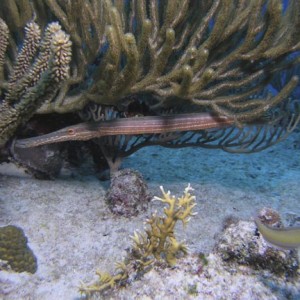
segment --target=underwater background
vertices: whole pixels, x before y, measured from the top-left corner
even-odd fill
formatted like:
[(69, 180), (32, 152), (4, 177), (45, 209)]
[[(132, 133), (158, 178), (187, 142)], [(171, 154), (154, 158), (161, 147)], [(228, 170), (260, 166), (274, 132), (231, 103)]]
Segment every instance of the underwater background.
[[(230, 153), (217, 149), (207, 149), (200, 147), (191, 147), (171, 149), (158, 146), (144, 147), (125, 158), (122, 162), (121, 170), (135, 170), (141, 174), (147, 191), (142, 193), (140, 207), (134, 206), (132, 215), (114, 213), (108, 204), (108, 193), (111, 189), (111, 180), (103, 180), (104, 174), (96, 170), (93, 158), (80, 151), (72, 158), (72, 162), (64, 160), (59, 174), (44, 180), (37, 179), (19, 162), (12, 160), (0, 163), (0, 227), (11, 225), (21, 228), (28, 240), (28, 246), (36, 258), (37, 269), (34, 273), (12, 271), (0, 256), (0, 299), (85, 299), (86, 295), (79, 292), (83, 281), (87, 286), (100, 279), (96, 271), (116, 273), (115, 263), (127, 258), (133, 246), (132, 237), (135, 231), (144, 232), (153, 213), (163, 217), (165, 203), (149, 200), (155, 196), (162, 197), (160, 186), (179, 198), (190, 183), (196, 204), (192, 211), (196, 213), (184, 227), (178, 221), (174, 234), (179, 241), (184, 241), (188, 248), (188, 255), (179, 255), (174, 266), (169, 266), (165, 261), (166, 252), (151, 268), (136, 272), (124, 282), (106, 290), (101, 294), (92, 295), (92, 299), (293, 299), (300, 299), (300, 286), (299, 249), (279, 250), (268, 244), (257, 230), (254, 220), (260, 213), (271, 218), (280, 216), (283, 227), (295, 227), (300, 225), (300, 130), (299, 125), (286, 139), (257, 153)], [(291, 95), (291, 100), (300, 100), (300, 88), (299, 83)], [(277, 96), (276, 85), (269, 84), (267, 89), (270, 94)], [(0, 231), (0, 247), (5, 248), (8, 243)], [(282, 70), (279, 77), (284, 83), (289, 75)], [(125, 190), (128, 186), (127, 178), (119, 184)], [(295, 67), (292, 74), (300, 76), (299, 69)], [(141, 192), (133, 186), (131, 194)], [(284, 11), (290, 2), (286, 0), (284, 4)]]

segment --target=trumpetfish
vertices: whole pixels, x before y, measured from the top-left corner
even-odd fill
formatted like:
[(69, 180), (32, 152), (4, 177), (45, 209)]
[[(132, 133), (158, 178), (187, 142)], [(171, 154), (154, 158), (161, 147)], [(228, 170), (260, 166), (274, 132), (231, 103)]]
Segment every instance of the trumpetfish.
[(157, 134), (170, 132), (189, 131), (193, 131), (227, 127), (234, 125), (234, 119), (226, 116), (220, 116), (209, 113), (189, 113), (187, 114), (178, 114), (158, 116), (133, 117), (129, 118), (119, 118), (110, 120), (95, 122), (85, 122), (63, 128), (54, 132), (30, 138), (20, 139), (15, 142), (15, 147), (23, 148), (34, 147), (47, 144), (76, 140), (87, 140), (104, 136), (123, 135)]

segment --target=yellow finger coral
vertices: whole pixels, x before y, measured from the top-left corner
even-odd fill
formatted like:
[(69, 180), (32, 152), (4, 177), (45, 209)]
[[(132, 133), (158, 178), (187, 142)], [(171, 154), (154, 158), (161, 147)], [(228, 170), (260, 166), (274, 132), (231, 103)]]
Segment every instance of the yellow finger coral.
[(162, 198), (156, 197), (152, 200), (158, 200), (169, 205), (163, 209), (165, 216), (159, 216), (155, 212), (146, 222), (148, 226), (144, 233), (135, 232), (132, 238), (133, 242), (133, 246), (128, 256), (123, 261), (118, 263), (116, 267), (117, 271), (113, 276), (105, 272), (97, 271), (99, 277), (98, 281), (90, 285), (81, 285), (80, 292), (88, 295), (108, 289), (121, 284), (128, 283), (142, 273), (147, 271), (155, 261), (165, 260), (170, 267), (176, 264), (176, 256), (180, 253), (187, 254), (187, 246), (183, 243), (177, 241), (174, 231), (177, 221), (181, 221), (185, 226), (192, 216), (196, 214), (193, 210), (196, 204), (195, 197), (189, 192), (193, 190), (189, 184), (185, 189), (183, 195), (178, 198), (171, 195), (170, 191), (166, 192), (160, 186), (163, 196)]
[(187, 253), (187, 248), (184, 243), (179, 243), (174, 236), (174, 229), (177, 221), (182, 221), (183, 225), (186, 225), (190, 219), (194, 214), (192, 211), (196, 204), (195, 201), (195, 197), (189, 193), (192, 189), (189, 184), (184, 192), (183, 196), (176, 199), (175, 196), (170, 195), (170, 191), (166, 192), (164, 191), (163, 187), (160, 187), (163, 195), (162, 199), (154, 196), (154, 200), (158, 200), (168, 205), (169, 206), (164, 208), (165, 217), (160, 217), (155, 213), (146, 223), (150, 225), (150, 228), (145, 230), (145, 234), (135, 233), (133, 237), (134, 244), (132, 248), (143, 261), (148, 259), (153, 255), (157, 259), (164, 257), (169, 265), (173, 265), (177, 262), (175, 257), (178, 252)]

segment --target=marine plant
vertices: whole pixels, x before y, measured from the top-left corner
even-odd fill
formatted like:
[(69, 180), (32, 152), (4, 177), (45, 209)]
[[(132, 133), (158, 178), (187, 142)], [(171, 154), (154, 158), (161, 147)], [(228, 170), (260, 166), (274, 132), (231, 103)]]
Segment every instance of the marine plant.
[[(111, 0), (72, 1), (54, 0), (41, 1), (37, 0), (2, 0), (0, 4), (0, 15), (10, 28), (11, 40), (18, 45), (22, 36), (20, 29), (33, 17), (43, 30), (53, 21), (59, 21), (64, 31), (68, 33), (72, 42), (72, 60), (70, 66), (70, 76), (52, 96), (36, 109), (36, 114), (61, 114), (64, 121), (66, 113), (81, 114), (86, 111), (89, 116), (88, 125), (68, 128), (63, 132), (54, 132), (50, 140), (39, 136), (40, 144), (34, 139), (34, 147), (43, 143), (55, 143), (64, 140), (79, 140), (94, 139), (100, 145), (99, 150), (112, 167), (118, 159), (129, 155), (144, 146), (159, 145), (175, 148), (189, 146), (219, 148), (232, 152), (253, 152), (262, 150), (285, 138), (295, 127), (299, 121), (299, 109), (296, 99), (287, 100), (298, 83), (298, 75), (287, 78), (277, 94), (271, 94), (268, 88), (277, 74), (299, 65), (300, 35), (298, 29), (300, 25), (300, 3), (296, 0), (291, 0), (285, 9), (281, 0), (257, 0), (253, 1), (239, 0), (168, 0), (164, 1), (152, 0), (135, 1)], [(149, 116), (162, 117), (167, 114), (173, 116), (176, 125), (181, 114), (195, 112), (198, 118), (198, 127), (194, 128), (191, 123), (185, 130), (179, 127), (176, 134), (156, 133), (151, 122), (146, 123), (144, 117)], [(134, 126), (128, 121), (107, 136), (95, 136), (95, 129), (89, 125), (94, 121), (101, 120), (102, 125), (114, 129), (117, 125), (109, 122), (111, 118), (133, 119), (137, 119)], [(215, 116), (228, 118), (232, 125), (224, 128), (215, 120), (209, 130), (201, 126), (208, 113), (213, 121)], [(4, 58), (9, 65), (17, 57), (10, 49), (10, 54)], [(31, 142), (15, 144), (19, 147), (32, 147)], [(136, 130), (129, 132), (125, 130), (127, 124)], [(32, 113), (24, 119), (24, 124)]]
[(187, 247), (184, 243), (177, 240), (175, 234), (175, 227), (179, 220), (184, 226), (189, 222), (190, 218), (196, 214), (193, 210), (196, 205), (194, 196), (190, 193), (193, 190), (189, 184), (185, 189), (183, 195), (178, 198), (171, 195), (170, 191), (166, 192), (160, 186), (163, 197), (154, 197), (154, 200), (158, 200), (167, 205), (164, 209), (164, 216), (159, 216), (155, 213), (146, 221), (147, 227), (144, 232), (135, 232), (132, 237), (133, 243), (132, 248), (124, 260), (116, 264), (116, 274), (110, 274), (105, 272), (97, 271), (99, 278), (97, 282), (89, 285), (83, 284), (80, 288), (80, 292), (88, 295), (128, 283), (135, 278), (148, 270), (157, 262), (164, 261), (170, 266), (176, 265), (176, 258), (179, 253), (187, 254)]
[(74, 44), (71, 78), (65, 83), (65, 87), (60, 91), (64, 96), (54, 97), (54, 101), (46, 103), (39, 112), (58, 112), (77, 111), (90, 101), (103, 105), (125, 105), (124, 98), (131, 95), (143, 93), (153, 93), (157, 96), (155, 106), (172, 106), (173, 102), (190, 103), (208, 107), (222, 114), (234, 114), (237, 120), (251, 119), (282, 100), (296, 84), (296, 79), (291, 80), (278, 97), (253, 99), (249, 100), (249, 96), (255, 94), (270, 82), (273, 74), (297, 62), (297, 57), (294, 62), (284, 60), (288, 54), (299, 50), (299, 2), (292, 0), (284, 13), (281, 0), (263, 1), (228, 0), (192, 1), (158, 1), (154, 0), (132, 1), (95, 0), (91, 1), (63, 1), (59, 0), (39, 1), (13, 1), (3, 0), (1, 6), (1, 10), (6, 19), (10, 17), (14, 20), (21, 17), (15, 15), (22, 9), (27, 12), (33, 10), (39, 23), (45, 27), (51, 18), (58, 19), (69, 34)]

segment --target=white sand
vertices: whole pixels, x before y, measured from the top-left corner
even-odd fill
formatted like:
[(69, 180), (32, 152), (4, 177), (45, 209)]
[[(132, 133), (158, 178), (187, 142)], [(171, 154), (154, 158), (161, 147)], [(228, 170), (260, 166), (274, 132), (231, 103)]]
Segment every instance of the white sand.
[[(188, 148), (175, 150), (153, 147), (143, 149), (128, 158), (122, 165), (140, 171), (146, 180), (153, 195), (160, 195), (159, 185), (179, 196), (189, 182), (195, 190), (198, 215), (193, 218), (184, 232), (179, 225), (177, 233), (179, 240), (185, 239), (190, 249), (189, 256), (179, 261), (176, 268), (155, 269), (127, 287), (113, 292), (107, 299), (223, 299), (259, 299), (285, 299), (287, 290), (292, 294), (291, 299), (297, 295), (297, 286), (280, 279), (278, 286), (248, 269), (241, 267), (239, 272), (229, 270), (221, 266), (218, 258), (210, 254), (209, 268), (202, 275), (195, 274), (196, 257), (199, 252), (209, 253), (212, 249), (222, 228), (223, 219), (230, 215), (247, 220), (254, 216), (259, 209), (265, 206), (271, 207), (279, 212), (285, 220), (293, 215), (300, 216), (300, 150), (293, 147), (294, 143), (299, 142), (300, 134), (296, 133), (287, 140), (258, 154), (244, 155), (227, 154), (221, 151)], [(78, 287), (81, 281), (88, 282), (95, 278), (95, 270), (113, 271), (114, 263), (126, 255), (126, 248), (130, 247), (130, 237), (135, 229), (143, 230), (143, 221), (155, 210), (161, 211), (161, 203), (152, 202), (147, 212), (136, 217), (129, 219), (112, 215), (104, 203), (104, 195), (109, 183), (99, 181), (93, 173), (93, 168), (74, 170), (65, 170), (58, 179), (51, 181), (36, 180), (9, 165), (3, 164), (0, 168), (0, 226), (11, 224), (19, 226), (23, 229), (38, 260), (38, 271), (33, 275), (24, 273), (20, 274), (0, 271), (0, 299), (79, 299)], [(189, 294), (193, 286), (198, 292), (194, 295)]]

